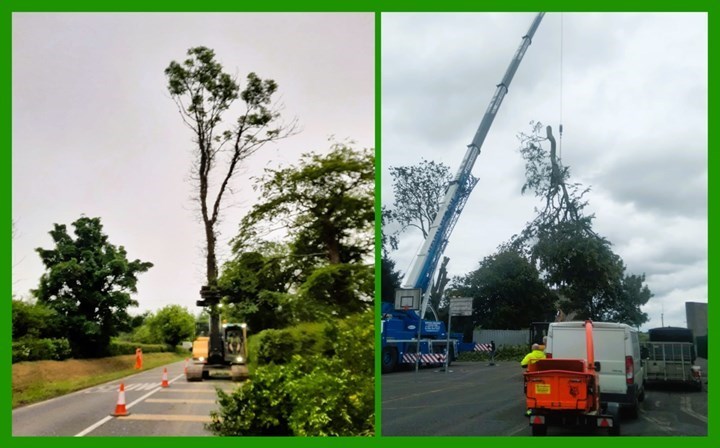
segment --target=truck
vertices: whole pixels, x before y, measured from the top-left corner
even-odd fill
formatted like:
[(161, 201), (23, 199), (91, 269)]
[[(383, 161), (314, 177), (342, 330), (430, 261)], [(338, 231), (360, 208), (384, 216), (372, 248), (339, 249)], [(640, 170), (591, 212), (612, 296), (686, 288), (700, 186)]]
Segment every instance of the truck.
[(663, 327), (649, 330), (649, 341), (644, 346), (645, 381), (648, 385), (669, 384), (680, 384), (689, 386), (695, 390), (703, 391), (702, 372), (700, 367), (695, 364), (696, 352), (692, 330), (678, 327)]
[[(409, 366), (417, 363), (427, 366), (437, 366), (444, 365), (447, 357), (447, 365), (452, 364), (460, 350), (460, 343), (463, 335), (458, 333), (448, 334), (444, 322), (440, 320), (422, 319), (416, 311), (411, 309), (397, 309), (392, 303), (382, 302), (382, 322), (381, 341), (382, 349), (381, 360), (382, 372), (387, 373), (397, 370), (402, 366)], [(418, 339), (418, 329), (420, 334)]]
[(203, 300), (197, 301), (198, 306), (208, 307), (210, 318), (207, 332), (200, 331), (192, 346), (192, 360), (186, 368), (186, 378), (187, 382), (204, 380), (214, 376), (218, 377), (229, 378), (234, 381), (241, 381), (249, 378), (249, 371), (247, 365), (248, 356), (247, 339), (247, 325), (243, 323), (224, 323), (221, 327), (218, 306), (220, 294), (216, 287), (202, 286), (200, 293)]
[[(601, 380), (599, 373), (603, 367), (595, 359), (592, 321), (588, 320), (584, 322), (585, 346), (586, 357), (578, 358), (553, 358), (541, 359), (529, 364), (524, 376), (524, 386), (525, 400), (533, 436), (546, 436), (548, 426), (581, 426), (607, 429), (611, 435), (620, 435), (620, 407), (618, 403), (608, 403), (603, 407), (600, 396)], [(580, 340), (575, 334), (573, 340), (576, 344)]]
[(470, 195), (478, 180), (471, 173), (484, 141), (523, 57), (545, 13), (538, 13), (524, 36), (492, 98), (456, 174), (449, 184), (422, 247), (413, 261), (401, 289), (396, 292), (395, 303), (383, 304), (381, 324), (382, 356), (383, 372), (391, 371), (404, 364), (413, 363), (434, 365), (451, 362), (460, 350), (475, 349), (479, 344), (463, 343), (461, 335), (447, 334), (444, 323), (434, 316), (434, 320), (424, 318), (428, 310), (432, 283), (441, 258), (453, 229)]

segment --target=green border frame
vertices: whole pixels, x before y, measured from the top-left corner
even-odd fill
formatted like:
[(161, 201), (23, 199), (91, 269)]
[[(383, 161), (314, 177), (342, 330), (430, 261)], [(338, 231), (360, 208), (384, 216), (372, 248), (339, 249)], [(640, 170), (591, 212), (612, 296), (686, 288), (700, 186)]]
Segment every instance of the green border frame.
[[(545, 11), (602, 12), (627, 11), (644, 12), (708, 12), (708, 124), (718, 121), (718, 78), (717, 63), (720, 8), (715, 0), (700, 0), (643, 2), (638, 0), (594, 0), (580, 4), (567, 0), (546, 0), (539, 2), (520, 0), (511, 3), (499, 0), (474, 1), (452, 0), (433, 2), (426, 0), (348, 0), (341, 2), (326, 0), (310, 0), (301, 3), (288, 1), (241, 3), (228, 0), (211, 0), (196, 4), (181, 4), (169, 1), (113, 0), (100, 3), (86, 0), (73, 0), (62, 2), (47, 0), (5, 0), (0, 8), (0, 41), (4, 63), (0, 72), (0, 85), (4, 86), (5, 95), (0, 95), (4, 149), (0, 154), (0, 188), (7, 205), (3, 207), (0, 228), (5, 236), (0, 241), (0, 252), (4, 255), (0, 284), (7, 292), (11, 292), (11, 223), (12, 161), (11, 110), (12, 12), (200, 12), (376, 12), (375, 48), (376, 167), (376, 185), (381, 185), (380, 58), (381, 38), (380, 34), (381, 12), (520, 12), (530, 12), (541, 8)], [(381, 437), (381, 376), (376, 375), (376, 430), (379, 436), (372, 438), (243, 438), (242, 443), (270, 446), (318, 447), (333, 446), (351, 447), (386, 446), (436, 446), (443, 443), (455, 447), (474, 447), (484, 443), (497, 443), (497, 437)], [(40, 446), (47, 443), (42, 437), (11, 438), (11, 368), (6, 368), (0, 377), (3, 387), (4, 418), (0, 420), (0, 443), (4, 446)], [(718, 133), (715, 127), (708, 126), (708, 229), (713, 228), (718, 219), (717, 174), (720, 158), (717, 153)], [(173, 437), (102, 438), (102, 445), (124, 447), (130, 446), (179, 447), (196, 445), (205, 439)], [(572, 446), (580, 443), (586, 446), (605, 446), (608, 440), (596, 437), (577, 438), (558, 438), (532, 439), (533, 446)], [(720, 431), (708, 424), (708, 436), (693, 438), (688, 442), (696, 446), (720, 446)], [(717, 237), (708, 230), (708, 273), (720, 273), (720, 263), (710, 255), (717, 254)], [(97, 446), (97, 438), (51, 438), (54, 446)], [(708, 419), (717, 422), (719, 391), (712, 386), (708, 393)], [(678, 443), (674, 437), (642, 437), (637, 442), (667, 448)], [(4, 325), (0, 326), (0, 340), (9, 340), (11, 321), (10, 305), (6, 304)], [(503, 438), (502, 443), (512, 446), (525, 446), (529, 441), (528, 437)], [(379, 307), (376, 299), (376, 350), (380, 347)], [(717, 279), (710, 275), (708, 281), (709, 295), (716, 297)], [(0, 349), (3, 359), (10, 361), (10, 345), (5, 343)], [(709, 346), (718, 347), (718, 335), (711, 331)], [(381, 211), (380, 188), (376, 188), (376, 212)], [(714, 306), (709, 306), (710, 321), (714, 322), (718, 312)], [(376, 290), (380, 290), (380, 268), (376, 265)], [(717, 361), (710, 358), (708, 372), (715, 372)], [(380, 216), (376, 220), (376, 236), (380, 233)], [(375, 370), (380, 372), (380, 360), (376, 355)], [(376, 259), (380, 258), (380, 246), (376, 250)], [(633, 437), (620, 439), (630, 442)]]

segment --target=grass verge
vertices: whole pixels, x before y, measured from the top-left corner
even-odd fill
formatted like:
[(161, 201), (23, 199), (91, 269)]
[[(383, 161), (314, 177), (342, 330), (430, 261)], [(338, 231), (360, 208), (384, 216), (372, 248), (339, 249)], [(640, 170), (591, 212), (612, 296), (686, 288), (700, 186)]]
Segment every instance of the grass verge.
[(134, 370), (135, 355), (124, 355), (98, 359), (87, 359), (77, 360), (20, 362), (12, 365), (12, 408), (30, 404), (110, 381), (142, 371), (185, 359), (187, 355), (176, 353), (149, 353), (143, 355), (143, 370)]

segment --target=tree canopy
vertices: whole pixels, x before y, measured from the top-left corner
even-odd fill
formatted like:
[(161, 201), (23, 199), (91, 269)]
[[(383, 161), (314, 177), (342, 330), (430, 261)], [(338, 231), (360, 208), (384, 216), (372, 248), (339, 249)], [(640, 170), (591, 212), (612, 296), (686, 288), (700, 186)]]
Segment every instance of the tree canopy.
[(138, 304), (130, 295), (137, 292), (137, 276), (151, 268), (154, 264), (138, 260), (128, 261), (125, 247), (112, 245), (103, 231), (100, 218), (81, 217), (73, 223), (75, 238), (69, 234), (65, 225), (55, 224), (50, 233), (55, 245), (52, 249), (36, 248), (47, 271), (41, 276), (38, 288), (32, 292), (39, 302), (55, 311), (70, 343), (74, 355), (84, 357), (99, 356), (105, 354), (111, 337), (117, 335), (130, 319), (127, 309)]
[[(233, 258), (225, 265), (220, 285), (232, 312), (256, 323), (251, 326), (255, 332), (267, 328), (278, 328), (294, 322), (320, 319), (331, 316), (343, 316), (363, 310), (370, 306), (374, 291), (373, 268), (370, 260), (374, 247), (374, 155), (372, 149), (356, 149), (347, 144), (334, 143), (327, 154), (304, 154), (296, 165), (278, 169), (269, 169), (256, 183), (262, 197), (241, 222), (238, 235), (232, 241)], [(278, 242), (270, 240), (277, 228), (285, 231)]]
[[(594, 215), (585, 215), (584, 210), (587, 204), (584, 195), (591, 190), (578, 183), (570, 184), (570, 169), (563, 166), (556, 153), (556, 143), (550, 127), (546, 127), (546, 138), (539, 135), (543, 126), (539, 123), (531, 123), (531, 134), (521, 134), (521, 153), (526, 162), (526, 173), (527, 179), (522, 191), (530, 191), (543, 200), (543, 206), (536, 209), (537, 215), (519, 234), (514, 236), (506, 246), (527, 255), (537, 266), (545, 281), (559, 296), (558, 307), (567, 314), (574, 312), (577, 318), (623, 322), (637, 327), (648, 320), (647, 315), (639, 309), (653, 296), (643, 283), (645, 276), (625, 275), (626, 268), (620, 256), (613, 252), (610, 242), (593, 230)], [(546, 141), (550, 143), (549, 151), (542, 145)]]
[(556, 297), (541, 279), (538, 270), (521, 254), (512, 250), (505, 250), (486, 257), (481, 261), (478, 269), (462, 277), (455, 279), (453, 287), (449, 294), (459, 297), (473, 297), (473, 326), (498, 329), (518, 329), (527, 328), (531, 322), (543, 320), (543, 316), (552, 315)]
[(435, 218), (447, 187), (451, 179), (450, 168), (440, 162), (423, 160), (417, 165), (389, 167), (394, 196), (393, 208), (388, 211), (390, 218), (401, 225), (400, 234), (409, 227), (414, 227), (422, 232), (423, 238), (427, 238), (430, 226)]
[(173, 347), (177, 346), (183, 341), (193, 339), (195, 334), (195, 317), (184, 308), (178, 305), (169, 305), (162, 308), (154, 315), (149, 318), (147, 323), (152, 334), (156, 334), (162, 342)]

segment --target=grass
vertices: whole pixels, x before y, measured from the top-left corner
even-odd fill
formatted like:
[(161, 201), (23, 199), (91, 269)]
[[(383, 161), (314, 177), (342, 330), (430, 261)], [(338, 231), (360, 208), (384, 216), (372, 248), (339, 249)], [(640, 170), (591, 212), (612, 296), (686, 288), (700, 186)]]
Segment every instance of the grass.
[[(122, 355), (108, 358), (75, 360), (21, 362), (12, 365), (12, 408), (34, 403), (107, 382), (139, 372), (134, 369), (135, 355)], [(177, 353), (149, 353), (143, 355), (143, 367), (142, 371), (185, 359), (188, 355)]]

